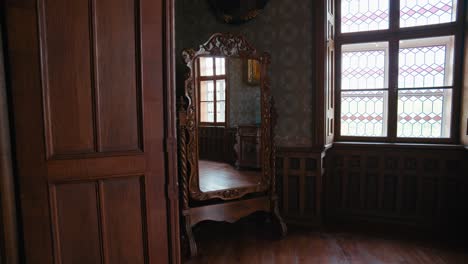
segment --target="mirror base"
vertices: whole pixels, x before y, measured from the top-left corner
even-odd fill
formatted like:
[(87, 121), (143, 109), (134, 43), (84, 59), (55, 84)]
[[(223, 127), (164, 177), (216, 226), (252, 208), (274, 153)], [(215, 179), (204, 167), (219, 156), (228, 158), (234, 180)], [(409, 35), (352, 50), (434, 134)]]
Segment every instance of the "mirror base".
[(198, 251), (196, 241), (192, 229), (195, 225), (203, 221), (209, 220), (213, 221), (233, 223), (256, 212), (261, 211), (269, 213), (273, 224), (274, 231), (278, 238), (283, 238), (287, 233), (287, 228), (285, 223), (279, 213), (277, 199), (272, 199), (268, 197), (259, 197), (261, 198), (250, 199), (232, 202), (196, 207), (184, 210), (185, 230), (187, 238), (189, 244), (190, 256), (194, 257), (198, 255)]

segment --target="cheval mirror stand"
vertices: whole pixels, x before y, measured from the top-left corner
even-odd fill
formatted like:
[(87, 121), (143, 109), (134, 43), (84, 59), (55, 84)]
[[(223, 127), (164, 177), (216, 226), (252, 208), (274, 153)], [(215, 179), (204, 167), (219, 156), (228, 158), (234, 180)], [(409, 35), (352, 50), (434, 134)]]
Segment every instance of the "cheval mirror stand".
[(191, 256), (197, 256), (197, 246), (192, 230), (195, 225), (204, 220), (233, 222), (259, 211), (266, 212), (277, 235), (281, 237), (286, 236), (287, 228), (279, 213), (276, 190), (274, 129), (276, 118), (273, 101), (270, 90), (269, 73), (270, 55), (266, 53), (259, 54), (241, 35), (216, 33), (197, 50), (185, 49), (182, 54), (189, 71), (185, 83), (185, 93), (178, 105), (178, 129), (179, 163), (181, 194), (181, 206), (186, 236), (189, 246)]

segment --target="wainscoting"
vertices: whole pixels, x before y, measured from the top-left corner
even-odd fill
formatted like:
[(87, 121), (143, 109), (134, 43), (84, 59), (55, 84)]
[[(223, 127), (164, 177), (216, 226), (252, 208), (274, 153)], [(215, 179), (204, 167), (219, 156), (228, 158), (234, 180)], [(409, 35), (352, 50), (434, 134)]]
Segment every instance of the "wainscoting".
[(467, 153), (463, 148), (444, 146), (439, 147), (366, 144), (359, 145), (337, 144), (328, 152), (326, 182), (327, 187), (326, 204), (327, 217), (332, 221), (346, 221), (356, 219), (362, 219), (381, 222), (392, 222), (421, 227), (460, 227), (464, 220), (463, 216), (467, 209), (468, 187)]
[(278, 188), (278, 192), (282, 214), (287, 222), (302, 225), (319, 225), (321, 221), (322, 204), (321, 200), (322, 186), (322, 178), (323, 172), (322, 167), (322, 155), (313, 151), (313, 149), (305, 148), (279, 148), (277, 151), (276, 168), (276, 179)]
[(282, 214), (289, 223), (313, 226), (323, 223), (347, 223), (358, 222), (393, 223), (401, 225), (425, 228), (459, 228), (465, 220), (464, 215), (468, 208), (468, 152), (463, 147), (453, 146), (434, 146), (387, 144), (356, 144), (336, 143), (325, 155), (312, 149), (279, 148), (277, 154), (277, 181), (281, 203)]
[(199, 155), (200, 159), (210, 160), (224, 162), (234, 165), (236, 160), (236, 155), (234, 150), (234, 146), (236, 142), (236, 128), (227, 128), (221, 127), (207, 126), (205, 127), (199, 127)]

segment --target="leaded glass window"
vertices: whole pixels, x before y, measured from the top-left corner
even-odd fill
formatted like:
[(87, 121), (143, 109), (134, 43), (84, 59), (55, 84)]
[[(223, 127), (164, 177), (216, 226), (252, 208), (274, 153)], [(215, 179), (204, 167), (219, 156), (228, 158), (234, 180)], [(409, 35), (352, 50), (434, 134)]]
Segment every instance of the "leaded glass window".
[(453, 140), (453, 109), (457, 94), (456, 77), (461, 71), (461, 63), (456, 61), (463, 54), (456, 54), (457, 50), (461, 50), (459, 40), (462, 39), (463, 29), (459, 24), (464, 22), (457, 20), (458, 5), (460, 1), (454, 0), (337, 0), (339, 13), (337, 24), (338, 28), (334, 43), (337, 51), (337, 63), (340, 67), (336, 73), (337, 83), (337, 123), (338, 139), (365, 138), (388, 141), (411, 141), (424, 142), (430, 139), (445, 140)]

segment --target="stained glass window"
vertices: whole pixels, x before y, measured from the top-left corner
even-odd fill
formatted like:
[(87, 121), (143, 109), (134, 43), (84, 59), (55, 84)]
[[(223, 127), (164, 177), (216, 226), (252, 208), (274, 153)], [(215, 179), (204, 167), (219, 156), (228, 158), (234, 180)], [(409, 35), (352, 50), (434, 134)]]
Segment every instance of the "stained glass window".
[(355, 136), (378, 137), (386, 135), (386, 113), (387, 91), (355, 91), (353, 92), (342, 92), (341, 97), (341, 135), (350, 136)]
[(342, 33), (366, 31), (388, 29), (389, 27), (389, 0), (343, 0), (341, 3), (341, 31)]
[[(462, 31), (457, 29), (464, 27), (464, 21), (457, 20), (457, 11), (459, 14), (461, 0), (338, 0), (339, 16), (335, 20), (341, 29), (329, 43), (339, 51), (336, 62), (340, 69), (335, 73), (336, 77), (338, 104), (336, 108), (338, 140), (357, 140), (364, 137), (370, 140), (384, 140), (390, 142), (452, 142), (452, 112), (457, 89), (455, 81), (462, 72), (460, 63), (455, 62), (463, 55), (458, 53), (457, 43), (463, 38)], [(379, 136), (383, 139), (370, 139)], [(334, 31), (329, 28), (328, 32)]]
[(429, 25), (445, 23), (452, 22), (456, 20), (456, 12), (457, 0), (400, 0), (400, 27), (408, 27)]
[(398, 96), (398, 120), (397, 135), (400, 137), (423, 138), (446, 138), (450, 136), (450, 125), (452, 94), (452, 89), (412, 89), (399, 91)]
[(380, 42), (378, 43), (365, 43), (346, 45), (342, 46), (341, 97), (341, 135), (350, 136), (380, 137), (386, 135), (387, 104), (388, 72), (388, 42)]
[(342, 45), (342, 90), (353, 89), (364, 89), (387, 88), (387, 59), (388, 43), (384, 42), (378, 43), (370, 43), (346, 45)]
[(448, 37), (442, 37), (421, 39), (405, 40), (400, 41), (399, 58), (399, 88), (414, 88), (452, 86), (453, 76), (453, 45), (454, 39), (452, 35)]
[[(442, 138), (450, 136), (450, 125), (452, 97), (453, 73), (453, 50), (454, 36), (406, 40), (400, 41), (399, 58), (399, 78), (398, 83), (399, 87), (398, 98), (398, 116), (397, 137), (424, 138)], [(440, 88), (438, 89), (426, 89), (428, 88)]]

